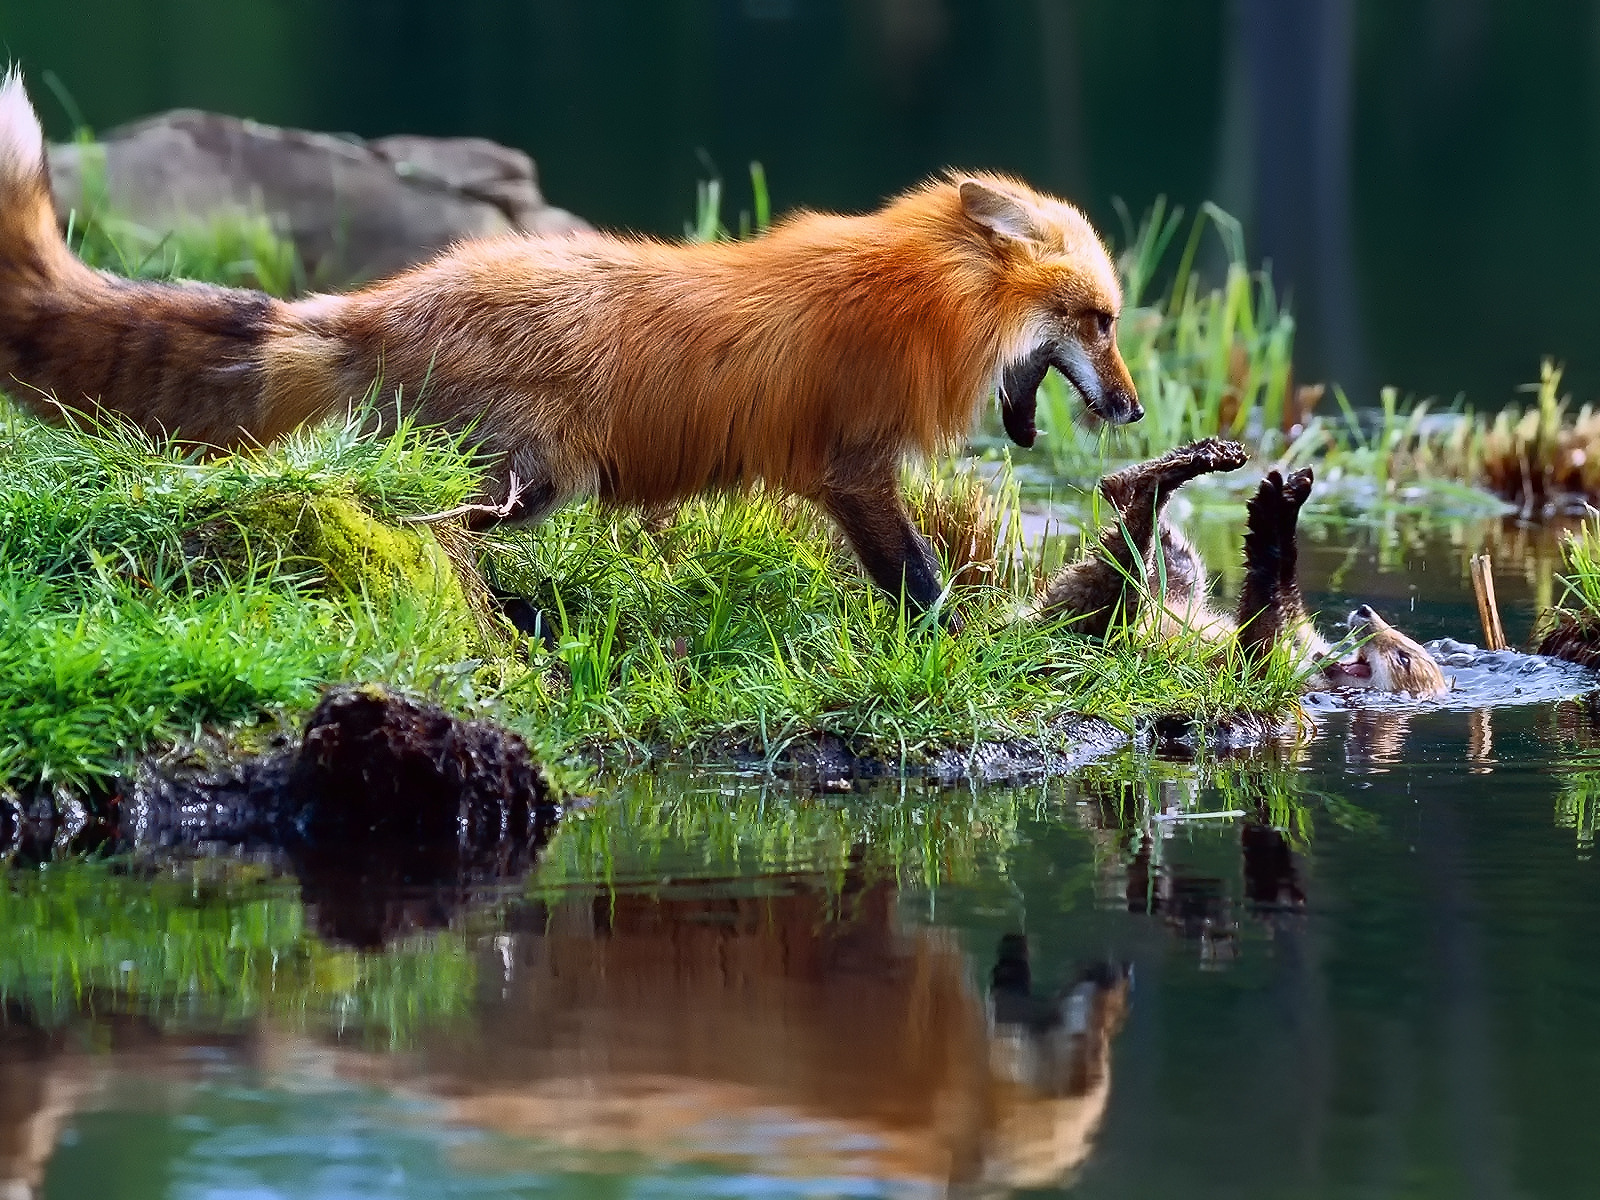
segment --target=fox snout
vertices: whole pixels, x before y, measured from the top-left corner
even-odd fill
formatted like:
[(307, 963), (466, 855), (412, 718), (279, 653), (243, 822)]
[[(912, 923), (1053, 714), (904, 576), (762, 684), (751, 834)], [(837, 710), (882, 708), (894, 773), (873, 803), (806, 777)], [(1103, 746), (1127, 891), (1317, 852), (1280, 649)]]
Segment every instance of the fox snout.
[(1036, 417), (1037, 391), (1049, 369), (1054, 366), (1079, 393), (1091, 415), (1117, 426), (1142, 420), (1144, 413), (1130, 375), (1113, 341), (1106, 350), (1093, 354), (1073, 340), (1064, 339), (1040, 345), (1029, 357), (1007, 368), (1002, 375), (999, 397), (1002, 419), (1008, 435), (1020, 446), (1031, 449), (1037, 437)]
[(1089, 411), (1099, 418), (1115, 425), (1135, 423), (1143, 418), (1144, 411), (1129, 373), (1114, 340), (1108, 342), (1105, 347), (1090, 350), (1069, 339), (1057, 344), (1053, 363), (1081, 395)]

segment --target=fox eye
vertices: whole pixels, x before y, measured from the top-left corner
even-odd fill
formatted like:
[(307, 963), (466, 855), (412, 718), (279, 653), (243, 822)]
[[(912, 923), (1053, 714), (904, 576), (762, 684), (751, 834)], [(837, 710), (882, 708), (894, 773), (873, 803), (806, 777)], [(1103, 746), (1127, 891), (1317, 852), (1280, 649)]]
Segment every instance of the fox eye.
[(1093, 313), (1096, 330), (1099, 336), (1103, 338), (1110, 336), (1114, 320), (1111, 314), (1104, 312)]
[(1410, 663), (1409, 655), (1402, 651), (1397, 651), (1396, 656), (1397, 662), (1401, 669), (1409, 669)]

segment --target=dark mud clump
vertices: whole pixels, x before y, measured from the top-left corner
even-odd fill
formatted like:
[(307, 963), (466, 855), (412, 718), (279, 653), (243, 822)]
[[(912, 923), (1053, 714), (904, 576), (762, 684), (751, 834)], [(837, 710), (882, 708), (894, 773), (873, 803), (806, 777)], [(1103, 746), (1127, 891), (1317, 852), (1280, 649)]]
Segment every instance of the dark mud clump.
[(308, 804), (309, 832), (320, 838), (381, 838), (392, 841), (441, 840), (475, 846), (503, 846), (550, 804), (549, 785), (520, 737), (494, 724), (458, 719), (438, 707), (409, 700), (380, 689), (341, 689), (327, 694), (314, 712), (287, 776), (288, 791)]
[(495, 724), (459, 719), (441, 708), (374, 687), (331, 689), (312, 713), (300, 742), (213, 771), (147, 762), (122, 802), (117, 828), (119, 839), (134, 847), (206, 843), (342, 843), (364, 847), (388, 843), (449, 845), (471, 860), (515, 857), (513, 848), (555, 817), (548, 781), (519, 736)]
[(449, 908), (450, 897), (527, 871), (561, 814), (545, 775), (520, 736), (493, 723), (459, 719), (441, 708), (374, 687), (331, 688), (313, 712), (302, 736), (266, 753), (214, 767), (194, 761), (148, 761), (87, 819), (83, 804), (40, 797), (34, 804), (13, 805), (5, 835), (13, 854), (36, 858), (62, 852), (207, 853), (230, 848), (268, 853), (296, 874), (325, 934), (356, 944), (378, 944), (402, 926), (433, 923), (420, 910)]
[(1600, 619), (1558, 609), (1549, 613), (1535, 636), (1534, 653), (1561, 659), (1589, 668), (1600, 668)]
[(1181, 714), (1169, 714), (1157, 717), (1141, 725), (1140, 745), (1160, 757), (1188, 760), (1201, 755), (1222, 756), (1255, 751), (1269, 745), (1289, 743), (1304, 738), (1304, 731), (1291, 714), (1273, 717), (1244, 711), (1200, 719)]

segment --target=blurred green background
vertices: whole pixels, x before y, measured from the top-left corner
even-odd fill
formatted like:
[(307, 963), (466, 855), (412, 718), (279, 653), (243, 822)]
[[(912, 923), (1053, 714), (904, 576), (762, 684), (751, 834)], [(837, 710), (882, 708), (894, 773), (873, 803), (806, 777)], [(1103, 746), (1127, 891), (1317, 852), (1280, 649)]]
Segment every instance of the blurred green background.
[(478, 134), (523, 147), (536, 157), (549, 198), (603, 225), (675, 234), (692, 209), (694, 181), (719, 168), (738, 207), (746, 161), (764, 162), (777, 205), (859, 209), (951, 163), (1004, 169), (1079, 200), (1114, 238), (1122, 236), (1115, 199), (1137, 214), (1161, 193), (1190, 209), (1209, 197), (1245, 219), (1253, 254), (1268, 259), (1301, 319), (1301, 377), (1338, 379), (1364, 404), (1380, 385), (1498, 408), (1549, 353), (1563, 360), (1580, 399), (1600, 391), (1600, 291), (1591, 282), (1600, 234), (1600, 3), (1528, 4), (1501, 0), (555, 0), (0, 0), (4, 50), (25, 68), (51, 134), (65, 137), (73, 122), (44, 79), (48, 71), (97, 130), (171, 106), (200, 106), (284, 124), (361, 133)]

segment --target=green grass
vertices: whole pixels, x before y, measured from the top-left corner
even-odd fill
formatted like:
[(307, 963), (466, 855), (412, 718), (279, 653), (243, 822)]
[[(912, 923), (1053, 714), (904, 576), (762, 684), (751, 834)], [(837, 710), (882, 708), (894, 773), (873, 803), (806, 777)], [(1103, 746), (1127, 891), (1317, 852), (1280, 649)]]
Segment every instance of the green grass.
[(1564, 593), (1562, 604), (1571, 610), (1600, 617), (1600, 515), (1592, 514), (1579, 529), (1567, 537), (1564, 544), (1565, 568), (1563, 575)]
[(89, 265), (136, 279), (187, 278), (231, 286), (256, 288), (284, 298), (306, 291), (307, 275), (295, 247), (264, 212), (232, 211), (185, 219), (166, 229), (151, 229), (114, 211), (108, 202), (103, 151), (84, 128), (77, 137), (81, 155), (84, 207), (69, 214), (66, 233), (69, 245)]
[(1564, 567), (1559, 578), (1560, 593), (1554, 604), (1537, 615), (1532, 645), (1537, 652), (1553, 655), (1588, 666), (1600, 666), (1600, 514), (1591, 509), (1589, 516), (1578, 529), (1565, 536), (1562, 547)]
[(303, 433), (265, 452), (204, 462), (130, 432), (52, 427), (13, 413), (0, 423), (0, 615), (0, 782), (93, 787), (143, 752), (207, 729), (231, 730), (305, 709), (327, 681), (382, 680), (465, 709), (487, 705), (556, 755), (624, 746), (638, 758), (658, 749), (714, 754), (737, 742), (776, 756), (793, 740), (826, 729), (892, 758), (1001, 738), (1052, 742), (1051, 717), (1082, 711), (1126, 725), (1142, 714), (1172, 711), (1208, 716), (1281, 709), (1293, 702), (1296, 681), (1281, 662), (1261, 676), (1197, 643), (1153, 649), (1127, 634), (1104, 645), (1009, 618), (1026, 593), (1028, 572), (1012, 569), (952, 594), (969, 626), (954, 639), (904, 613), (868, 584), (832, 529), (807, 506), (758, 497), (685, 504), (663, 524), (583, 506), (477, 544), (493, 577), (532, 596), (558, 620), (558, 649), (513, 645), (508, 630), (481, 620), (429, 528), (395, 525), (399, 516), (450, 507), (473, 487), (471, 466), (456, 448), (412, 430), (363, 439), (354, 424)]
[(332, 680), (380, 678), (459, 701), (470, 696), (470, 675), (461, 664), (478, 635), (449, 565), (423, 534), (394, 531), (377, 517), (457, 501), (472, 479), (458, 453), (407, 434), (380, 441), (362, 439), (351, 426), (298, 436), (259, 456), (203, 463), (128, 431), (56, 428), (11, 412), (0, 421), (0, 667), (8, 684), (0, 693), (0, 784), (90, 787), (124, 768), (133, 755), (199, 731), (248, 724), (314, 703), (319, 685)]
[[(1119, 325), (1119, 345), (1147, 412), (1143, 422), (1116, 431), (1091, 433), (1080, 426), (1081, 401), (1059, 375), (1052, 371), (1039, 395), (1039, 421), (1054, 472), (1078, 480), (1098, 473), (1109, 450), (1122, 460), (1149, 458), (1198, 437), (1218, 434), (1252, 442), (1266, 458), (1282, 453), (1295, 413), (1292, 368), (1294, 320), (1275, 296), (1268, 276), (1248, 266), (1240, 224), (1214, 205), (1205, 205), (1182, 239), (1183, 213), (1159, 200), (1137, 226), (1125, 220), (1126, 247), (1116, 256), (1124, 287), (1124, 309)], [(1208, 233), (1214, 234), (1224, 252), (1224, 275), (1220, 287), (1207, 284), (1197, 264)]]
[(1087, 712), (1127, 727), (1138, 715), (1171, 711), (1214, 717), (1241, 711), (1282, 711), (1296, 696), (1296, 681), (1281, 663), (1258, 675), (1238, 658), (1190, 640), (1155, 649), (1127, 631), (1101, 644), (1063, 630), (1010, 619), (1024, 595), (1011, 587), (979, 584), (951, 597), (965, 612), (968, 631), (955, 639), (931, 629), (931, 617), (915, 621), (866, 583), (833, 532), (808, 507), (758, 498), (687, 503), (662, 526), (582, 507), (548, 520), (535, 535), (497, 542), (491, 553), (494, 574), (559, 614), (563, 632), (551, 671), (526, 676), (527, 693), (508, 692), (517, 704), (539, 710), (576, 743), (618, 743), (712, 751), (733, 740), (776, 756), (793, 740), (825, 728), (899, 756), (1008, 738), (1053, 745), (1048, 721), (1064, 711)]

